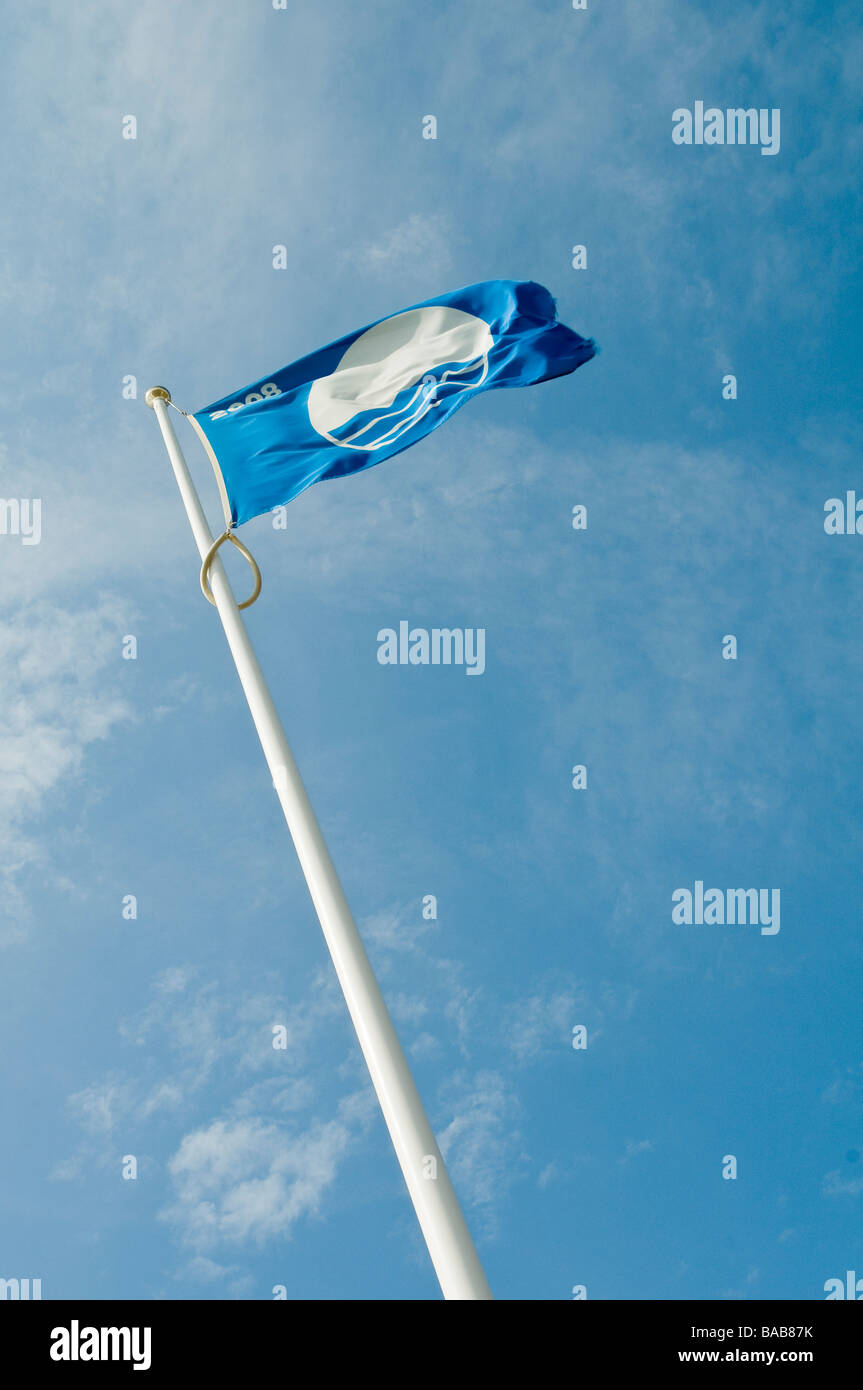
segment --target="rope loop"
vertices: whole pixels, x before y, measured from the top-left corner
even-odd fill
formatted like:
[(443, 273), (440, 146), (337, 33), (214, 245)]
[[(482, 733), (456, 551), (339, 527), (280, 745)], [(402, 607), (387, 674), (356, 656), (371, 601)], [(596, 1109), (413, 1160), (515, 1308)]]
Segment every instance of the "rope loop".
[(261, 572), (254, 558), (246, 547), (233, 533), (230, 528), (213, 542), (202, 562), (200, 577), (201, 589), (206, 599), (215, 606), (216, 602), (209, 586), (209, 572), (213, 561), (221, 545), (226, 541), (230, 541), (241, 553), (250, 565), (254, 578), (254, 587), (252, 595), (237, 606), (241, 609), (247, 608), (253, 604), (260, 594), (262, 586)]

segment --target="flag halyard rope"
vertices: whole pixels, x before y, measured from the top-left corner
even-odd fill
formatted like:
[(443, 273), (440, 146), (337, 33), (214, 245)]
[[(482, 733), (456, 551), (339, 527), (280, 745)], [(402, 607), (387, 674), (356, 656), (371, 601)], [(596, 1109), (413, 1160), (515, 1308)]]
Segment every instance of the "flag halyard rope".
[(248, 562), (254, 576), (254, 590), (249, 598), (238, 604), (238, 608), (245, 609), (251, 606), (260, 594), (262, 586), (262, 576), (256, 561), (246, 546), (242, 543), (230, 527), (213, 542), (202, 563), (200, 575), (200, 583), (203, 594), (212, 605), (217, 606), (209, 585), (209, 570), (221, 545), (227, 540), (236, 547)]
[(213, 468), (218, 486), (226, 524), (226, 531), (214, 541), (203, 560), (200, 573), (200, 585), (205, 598), (214, 606), (217, 606), (209, 585), (209, 572), (216, 554), (223, 543), (227, 540), (237, 548), (247, 561), (252, 571), (254, 582), (253, 592), (250, 597), (237, 605), (241, 610), (251, 606), (259, 597), (262, 586), (262, 576), (256, 561), (248, 549), (233, 532), (233, 522), (224, 482), (218, 462), (210, 444), (194, 417), (180, 407), (169, 397), (166, 403), (191, 422), (202, 441)]

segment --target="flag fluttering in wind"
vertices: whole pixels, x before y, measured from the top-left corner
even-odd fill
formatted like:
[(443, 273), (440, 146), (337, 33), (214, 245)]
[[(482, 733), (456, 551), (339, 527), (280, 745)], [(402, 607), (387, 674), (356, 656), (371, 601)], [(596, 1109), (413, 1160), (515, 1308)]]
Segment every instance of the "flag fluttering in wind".
[(355, 332), (192, 415), (217, 471), (226, 517), (235, 526), (287, 502), (315, 482), (360, 471), (397, 454), (428, 434), (479, 391), (535, 384), (571, 372), (595, 355), (598, 347), (558, 321), (552, 295), (537, 283), (496, 280), (477, 284), (434, 298)]
[[(214, 465), (225, 516), (226, 532), (214, 539), (169, 416), (170, 392), (163, 386), (150, 387), (144, 398), (156, 415), (201, 560), (200, 588), (217, 609), (354, 1026), (433, 1265), (447, 1299), (490, 1299), (492, 1295), (448, 1172), (253, 648), (241, 614), (261, 593), (260, 570), (232, 528), (295, 497), (314, 482), (363, 470), (416, 443), (479, 391), (532, 384), (571, 372), (595, 355), (597, 347), (557, 321), (554, 302), (546, 289), (535, 283), (496, 280), (477, 284), (409, 308), (350, 335), (191, 416)], [(255, 574), (254, 593), (241, 604), (236, 600), (218, 553), (227, 540), (244, 554)]]

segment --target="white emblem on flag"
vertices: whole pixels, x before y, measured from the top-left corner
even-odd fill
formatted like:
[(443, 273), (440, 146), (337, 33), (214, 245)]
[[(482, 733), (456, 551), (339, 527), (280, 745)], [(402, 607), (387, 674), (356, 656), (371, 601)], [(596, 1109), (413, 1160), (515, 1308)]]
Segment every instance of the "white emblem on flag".
[(479, 387), (488, 373), (488, 355), (495, 342), (487, 323), (475, 315), (447, 306), (435, 305), (409, 310), (381, 322), (360, 335), (347, 349), (334, 372), (313, 382), (308, 399), (309, 419), (316, 432), (340, 447), (373, 450), (395, 442), (445, 399)]

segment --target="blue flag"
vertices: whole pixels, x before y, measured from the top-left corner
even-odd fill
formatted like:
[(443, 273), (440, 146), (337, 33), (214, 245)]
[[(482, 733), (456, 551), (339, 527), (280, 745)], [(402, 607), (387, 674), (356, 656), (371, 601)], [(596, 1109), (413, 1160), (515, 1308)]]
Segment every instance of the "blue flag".
[(226, 514), (235, 526), (292, 499), (313, 483), (361, 471), (408, 448), (448, 418), (473, 395), (488, 389), (529, 385), (572, 372), (596, 354), (596, 345), (557, 321), (554, 299), (537, 283), (496, 280), (476, 284), (430, 300), (376, 322), (212, 404), (192, 417), (216, 467)]

